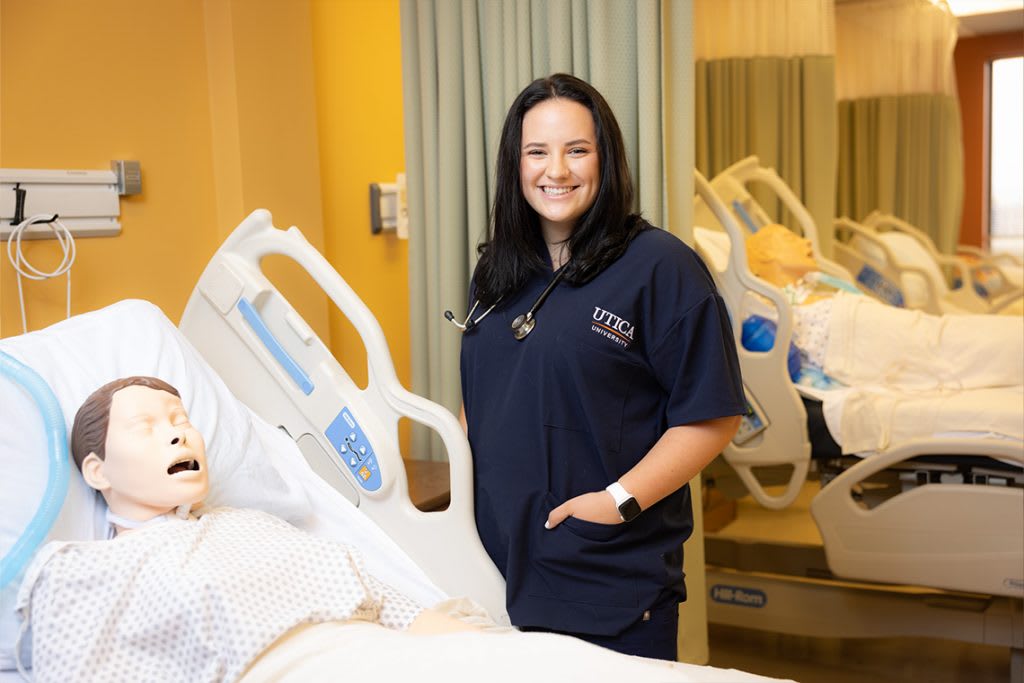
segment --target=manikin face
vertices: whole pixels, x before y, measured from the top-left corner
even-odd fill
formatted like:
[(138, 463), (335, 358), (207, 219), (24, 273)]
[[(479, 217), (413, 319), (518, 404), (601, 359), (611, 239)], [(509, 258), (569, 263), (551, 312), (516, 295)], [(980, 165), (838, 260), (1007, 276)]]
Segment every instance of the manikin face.
[(759, 277), (780, 286), (792, 283), (808, 273), (819, 269), (810, 241), (777, 224), (771, 224), (761, 228), (758, 232), (747, 238), (748, 263), (752, 272)]
[(102, 461), (93, 453), (83, 460), (83, 474), (90, 486), (102, 492), (113, 513), (141, 522), (184, 505), (190, 506), (204, 499), (209, 489), (204, 440), (191, 424), (181, 400), (168, 392), (143, 386), (129, 386), (116, 392), (113, 397), (105, 446), (105, 457)]
[(525, 114), (522, 126), (521, 170), (521, 189), (528, 203), (538, 213), (544, 235), (550, 241), (562, 241), (570, 236), (578, 220), (594, 203), (600, 183), (600, 165), (594, 123), (590, 111), (578, 102), (554, 97), (537, 104)]

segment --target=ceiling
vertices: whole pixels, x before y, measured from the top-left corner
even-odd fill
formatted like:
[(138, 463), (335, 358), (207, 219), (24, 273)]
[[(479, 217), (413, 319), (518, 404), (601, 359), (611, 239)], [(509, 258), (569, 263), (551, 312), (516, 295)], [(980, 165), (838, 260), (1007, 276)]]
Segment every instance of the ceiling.
[(959, 18), (959, 37), (966, 37), (1015, 31), (1022, 31), (1022, 44), (1024, 44), (1024, 0), (947, 0), (950, 10)]

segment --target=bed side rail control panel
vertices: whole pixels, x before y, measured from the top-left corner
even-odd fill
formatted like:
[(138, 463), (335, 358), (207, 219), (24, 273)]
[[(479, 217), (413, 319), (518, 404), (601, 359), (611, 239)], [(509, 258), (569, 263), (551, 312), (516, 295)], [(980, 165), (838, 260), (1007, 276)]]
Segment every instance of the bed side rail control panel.
[(748, 388), (744, 384), (744, 389), (746, 404), (746, 411), (741, 417), (741, 424), (732, 441), (737, 445), (742, 445), (750, 441), (767, 428), (770, 422), (762, 409)]
[(337, 453), (341, 462), (352, 474), (359, 485), (367, 491), (377, 491), (381, 486), (382, 480), (379, 465), (370, 443), (362, 429), (356, 421), (348, 408), (344, 407), (338, 414), (325, 431), (325, 435)]

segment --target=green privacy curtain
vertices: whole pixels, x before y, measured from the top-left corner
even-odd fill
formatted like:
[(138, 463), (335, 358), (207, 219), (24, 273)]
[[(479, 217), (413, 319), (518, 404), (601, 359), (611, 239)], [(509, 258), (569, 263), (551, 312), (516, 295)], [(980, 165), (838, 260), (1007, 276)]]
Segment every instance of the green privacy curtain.
[[(651, 223), (672, 229), (685, 238), (689, 233), (684, 211), (677, 225), (667, 226), (668, 206), (667, 179), (674, 168), (683, 197), (692, 197), (692, 110), (689, 105), (692, 86), (690, 70), (663, 63), (663, 54), (689, 57), (690, 51), (663, 45), (664, 36), (671, 34), (689, 42), (691, 0), (401, 0), (405, 137), (410, 233), (410, 290), (413, 390), (458, 412), (461, 401), (459, 363), (460, 333), (442, 317), (448, 308), (461, 320), (466, 313), (468, 284), (477, 259), (476, 248), (487, 232), (489, 207), (493, 195), (494, 166), (501, 126), (511, 101), (531, 80), (559, 71), (574, 74), (592, 83), (607, 99), (622, 127), (640, 208)], [(414, 451), (418, 457), (441, 457), (443, 451), (432, 432), (414, 428)], [(672, 204), (691, 206), (689, 200)]]
[[(827, 257), (831, 252), (836, 157), (835, 82), (833, 48), (833, 17), (831, 0), (696, 0), (694, 21), (695, 39), (696, 167), (709, 178), (752, 153), (757, 155), (763, 165), (774, 168), (803, 202), (818, 225), (821, 249)], [(770, 192), (756, 186), (751, 191), (774, 219), (795, 228), (795, 223)]]
[(836, 8), (836, 54), (839, 142), (839, 166), (836, 197), (838, 214), (858, 220), (877, 209), (896, 215), (928, 233), (941, 251), (952, 253), (958, 240), (963, 198), (963, 157), (960, 112), (956, 96), (953, 54), (957, 37), (956, 21), (943, 0), (871, 0), (838, 4)]

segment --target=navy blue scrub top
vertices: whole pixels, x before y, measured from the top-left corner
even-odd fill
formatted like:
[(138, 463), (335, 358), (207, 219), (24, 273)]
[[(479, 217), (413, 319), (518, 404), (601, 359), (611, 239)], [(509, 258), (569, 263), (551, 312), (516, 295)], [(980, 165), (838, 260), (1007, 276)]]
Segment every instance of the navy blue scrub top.
[(639, 619), (644, 611), (664, 599), (685, 600), (681, 545), (693, 529), (689, 485), (661, 500), (628, 524), (603, 525), (570, 517), (550, 531), (543, 526), (551, 509), (576, 495), (602, 490), (636, 465), (670, 427), (745, 412), (739, 365), (728, 314), (709, 273), (695, 252), (670, 233), (649, 227), (638, 234), (621, 257), (582, 287), (560, 282), (537, 313), (537, 326), (523, 342), (513, 339), (511, 320), (529, 309), (553, 276), (549, 265), (463, 337), (461, 360), (462, 389), (474, 462), (476, 523), (485, 548), (507, 581), (507, 606), (513, 624), (579, 633), (614, 636)]

